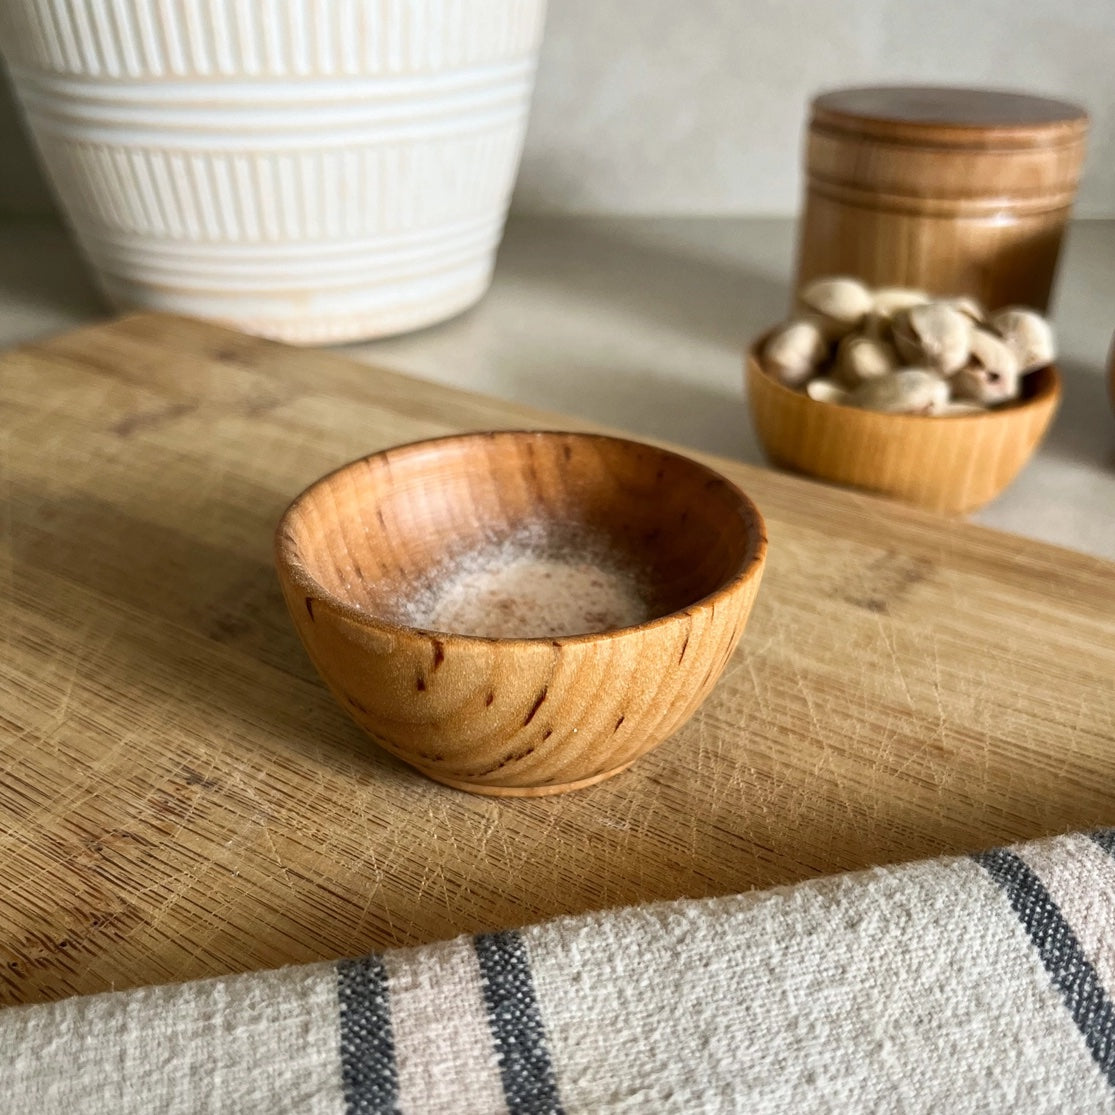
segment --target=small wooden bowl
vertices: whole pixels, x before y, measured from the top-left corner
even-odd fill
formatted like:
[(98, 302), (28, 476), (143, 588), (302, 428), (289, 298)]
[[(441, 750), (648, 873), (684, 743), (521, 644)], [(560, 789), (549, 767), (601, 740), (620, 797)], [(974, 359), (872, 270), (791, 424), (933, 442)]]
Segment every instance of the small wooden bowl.
[(745, 363), (750, 412), (763, 449), (774, 464), (826, 481), (879, 493), (945, 514), (964, 514), (979, 508), (999, 494), (1015, 478), (1042, 439), (1056, 411), (1061, 392), (1060, 375), (1052, 365), (1024, 377), (1024, 399), (1016, 405), (979, 414), (948, 417), (885, 414), (815, 400), (782, 384), (762, 370), (757, 356), (766, 338), (762, 337), (750, 349)]
[[(288, 609), (310, 657), (338, 701), (377, 743), (431, 778), (457, 788), (492, 795), (540, 796), (584, 787), (616, 774), (685, 724), (710, 691), (738, 643), (759, 585), (766, 547), (764, 524), (752, 501), (724, 478), (688, 458), (647, 445), (609, 437), (568, 433), (501, 432), (456, 436), (398, 447), (350, 464), (316, 482), (294, 501), (277, 527), (276, 562)], [(461, 555), (498, 551), (527, 528), (554, 546), (592, 540), (617, 568), (640, 569), (651, 618), (636, 626), (567, 638), (492, 639), (425, 629), (406, 623), (407, 601), (437, 585)]]

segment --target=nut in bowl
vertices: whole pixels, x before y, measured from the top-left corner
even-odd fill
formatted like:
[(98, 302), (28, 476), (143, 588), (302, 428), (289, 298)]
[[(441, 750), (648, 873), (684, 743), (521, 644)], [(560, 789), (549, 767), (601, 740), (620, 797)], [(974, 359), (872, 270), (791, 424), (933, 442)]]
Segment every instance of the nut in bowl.
[(775, 464), (821, 479), (894, 497), (941, 513), (969, 513), (995, 497), (1015, 478), (1045, 434), (1060, 398), (1060, 378), (1053, 364), (1053, 336), (1046, 321), (1031, 310), (1009, 307), (988, 315), (970, 298), (933, 299), (918, 291), (888, 289), (873, 291), (851, 278), (829, 278), (810, 283), (799, 295), (799, 316), (759, 338), (747, 354), (746, 372), (749, 406), (763, 450)]
[(310, 657), (339, 703), (377, 743), (433, 779), (457, 788), (486, 794), (536, 796), (580, 788), (614, 775), (684, 725), (711, 690), (739, 641), (758, 588), (767, 547), (762, 519), (750, 499), (713, 470), (676, 453), (617, 438), (569, 433), (501, 432), (456, 436), (394, 448), (345, 466), (312, 485), (288, 508), (275, 534), (277, 567), (288, 609)]

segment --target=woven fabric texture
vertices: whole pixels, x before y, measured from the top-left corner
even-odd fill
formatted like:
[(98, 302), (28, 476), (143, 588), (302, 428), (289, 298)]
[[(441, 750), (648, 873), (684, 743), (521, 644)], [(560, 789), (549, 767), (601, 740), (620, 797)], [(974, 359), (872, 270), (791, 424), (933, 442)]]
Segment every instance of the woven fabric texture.
[(1115, 1112), (1115, 831), (1061, 837), (972, 856), (877, 869), (760, 893), (628, 908), (331, 964), (92, 997), (0, 1011), (0, 1107), (12, 1113), (299, 1112), (344, 1115), (380, 1113), (839, 1112)]

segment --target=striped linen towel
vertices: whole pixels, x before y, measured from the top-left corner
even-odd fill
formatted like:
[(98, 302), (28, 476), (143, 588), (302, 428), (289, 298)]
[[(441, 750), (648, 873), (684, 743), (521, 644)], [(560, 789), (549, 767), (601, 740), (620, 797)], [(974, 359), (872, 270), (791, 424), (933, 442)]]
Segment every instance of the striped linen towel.
[(0, 1012), (0, 1110), (19, 1113), (308, 1112), (337, 1115), (384, 1113), (835, 1112), (1115, 1112), (1115, 1014), (1107, 988), (1115, 989), (1115, 830), (1055, 838), (983, 854), (873, 870), (737, 897), (636, 907), (331, 964), (97, 996)]

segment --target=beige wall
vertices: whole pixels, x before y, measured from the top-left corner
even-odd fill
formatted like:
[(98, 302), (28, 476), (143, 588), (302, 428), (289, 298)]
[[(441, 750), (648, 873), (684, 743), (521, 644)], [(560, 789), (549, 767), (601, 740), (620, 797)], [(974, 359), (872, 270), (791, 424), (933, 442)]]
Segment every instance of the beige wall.
[[(932, 0), (918, 4), (909, 0), (552, 0), (531, 124), (516, 201), (518, 209), (602, 213), (791, 214), (798, 204), (801, 129), (808, 96), (818, 88), (878, 81), (950, 81), (1025, 88), (1079, 99), (1094, 113), (1093, 134), (1078, 213), (1115, 217), (1115, 1), (1106, 0)], [(49, 203), (18, 130), (9, 97), (0, 90), (0, 207), (35, 208)]]
[(1115, 0), (732, 0), (552, 0), (518, 199), (520, 208), (598, 212), (683, 213), (791, 213), (798, 205), (801, 132), (809, 95), (820, 88), (878, 82), (946, 82), (1017, 87), (1069, 97), (1085, 104), (1094, 115), (1093, 134), (1078, 212), (1115, 217)]

